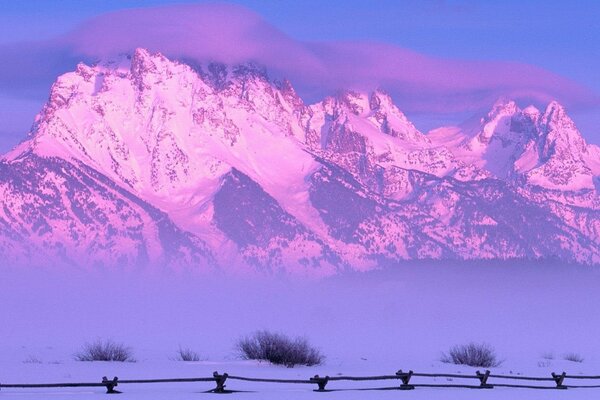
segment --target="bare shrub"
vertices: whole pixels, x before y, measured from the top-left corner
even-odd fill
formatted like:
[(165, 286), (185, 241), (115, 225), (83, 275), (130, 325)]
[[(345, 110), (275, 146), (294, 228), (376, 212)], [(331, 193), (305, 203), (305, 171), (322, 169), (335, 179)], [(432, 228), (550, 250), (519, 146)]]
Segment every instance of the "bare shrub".
[(545, 352), (540, 356), (544, 359), (549, 360), (553, 360), (554, 358), (554, 354), (551, 352)]
[(38, 357), (31, 355), (29, 355), (24, 361), (23, 359), (23, 363), (30, 364), (42, 364), (42, 362)]
[(580, 363), (584, 362), (584, 358), (580, 355), (577, 353), (570, 352), (563, 355), (563, 359), (569, 361)]
[(193, 350), (189, 348), (185, 348), (179, 347), (177, 354), (176, 360), (178, 361), (193, 362), (200, 361), (201, 359), (198, 353)]
[(133, 362), (137, 361), (133, 357), (131, 348), (128, 347), (120, 343), (117, 343), (109, 339), (105, 340), (99, 339), (91, 343), (87, 343), (84, 345), (82, 350), (75, 354), (75, 360), (80, 361), (106, 361), (129, 362)]
[(306, 339), (300, 337), (292, 339), (284, 335), (262, 330), (264, 331), (258, 331), (251, 335), (238, 341), (237, 346), (240, 355), (243, 359), (268, 361), (277, 365), (284, 365), (288, 367), (293, 367), (297, 365), (313, 366), (322, 364), (324, 357), (318, 350), (310, 345)]
[(442, 354), (441, 361), (447, 363), (466, 365), (474, 367), (482, 367), (486, 368), (499, 366), (501, 363), (497, 358), (495, 351), (491, 346), (485, 343), (472, 343), (474, 342), (464, 345), (457, 345), (452, 347), (447, 354)]

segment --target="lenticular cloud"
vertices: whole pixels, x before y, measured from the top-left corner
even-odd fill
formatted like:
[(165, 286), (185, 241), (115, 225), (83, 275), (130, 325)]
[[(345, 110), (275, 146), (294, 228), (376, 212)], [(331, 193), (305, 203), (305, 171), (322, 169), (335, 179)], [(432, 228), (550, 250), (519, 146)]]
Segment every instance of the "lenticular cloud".
[[(216, 61), (229, 64), (253, 62), (266, 66), (272, 76), (289, 78), (303, 97), (309, 100), (316, 100), (339, 89), (367, 90), (380, 87), (388, 91), (406, 112), (440, 113), (468, 111), (485, 106), (502, 96), (530, 101), (545, 102), (555, 98), (571, 107), (598, 103), (598, 99), (591, 91), (567, 79), (537, 67), (519, 63), (454, 60), (430, 57), (396, 46), (379, 43), (357, 42), (302, 42), (287, 36), (253, 12), (243, 7), (226, 4), (201, 4), (124, 10), (103, 15), (89, 20), (73, 31), (53, 41), (9, 49), (11, 57), (18, 57), (18, 51), (39, 53), (40, 57), (29, 56), (20, 62), (18, 71), (11, 67), (0, 67), (0, 85), (7, 87), (11, 75), (23, 75), (24, 71), (36, 76), (45, 75), (40, 69), (54, 69), (46, 74), (55, 76), (56, 64), (82, 59), (90, 61), (132, 51), (139, 46), (171, 57), (199, 62)], [(72, 69), (73, 65), (65, 65), (64, 70)]]

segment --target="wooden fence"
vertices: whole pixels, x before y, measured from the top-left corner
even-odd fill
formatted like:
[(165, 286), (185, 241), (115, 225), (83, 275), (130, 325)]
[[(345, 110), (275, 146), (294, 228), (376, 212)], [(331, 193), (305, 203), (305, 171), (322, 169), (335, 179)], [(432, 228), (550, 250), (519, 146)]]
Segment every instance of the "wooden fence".
[[(63, 388), (86, 387), (105, 387), (107, 394), (122, 393), (114, 388), (120, 385), (135, 384), (170, 383), (214, 382), (215, 387), (205, 392), (214, 393), (232, 393), (236, 390), (226, 389), (226, 382), (237, 381), (282, 384), (297, 384), (316, 385), (315, 392), (326, 392), (338, 390), (354, 390), (326, 386), (330, 383), (342, 381), (380, 381), (395, 380), (400, 384), (391, 387), (355, 389), (356, 390), (388, 390), (392, 389), (405, 390), (412, 390), (418, 387), (450, 388), (489, 389), (496, 387), (536, 389), (557, 389), (562, 390), (570, 388), (600, 388), (600, 384), (574, 385), (566, 384), (564, 380), (573, 380), (577, 381), (586, 380), (600, 380), (600, 376), (569, 375), (565, 372), (559, 374), (553, 373), (548, 377), (532, 377), (516, 375), (502, 375), (492, 374), (488, 369), (484, 372), (476, 371), (474, 375), (437, 373), (416, 373), (411, 370), (407, 372), (400, 370), (392, 375), (368, 376), (316, 376), (306, 379), (278, 379), (254, 378), (231, 375), (225, 373), (221, 374), (214, 372), (212, 377), (192, 378), (120, 380), (116, 377), (109, 379), (104, 376), (101, 382), (73, 383), (23, 384), (10, 384), (0, 383), (0, 390), (6, 388)], [(474, 384), (445, 383), (427, 382), (428, 378), (446, 378), (450, 383), (454, 379), (474, 380)], [(528, 383), (509, 383), (505, 381), (523, 381)], [(416, 383), (414, 378), (426, 378), (418, 379)]]

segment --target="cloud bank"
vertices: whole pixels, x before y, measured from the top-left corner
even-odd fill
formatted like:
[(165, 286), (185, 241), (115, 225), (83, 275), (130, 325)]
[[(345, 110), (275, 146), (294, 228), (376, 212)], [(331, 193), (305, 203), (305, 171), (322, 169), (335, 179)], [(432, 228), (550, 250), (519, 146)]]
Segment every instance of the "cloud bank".
[(598, 96), (590, 90), (568, 79), (535, 66), (514, 62), (476, 61), (436, 58), (393, 45), (367, 42), (303, 42), (291, 38), (248, 9), (228, 4), (200, 4), (124, 10), (102, 15), (87, 21), (68, 34), (50, 41), (0, 47), (8, 62), (0, 64), (0, 93), (37, 93), (55, 79), (58, 74), (71, 70), (79, 60), (90, 62), (133, 51), (138, 46), (173, 58), (193, 60), (200, 63), (215, 61), (233, 64), (251, 61), (265, 66), (272, 77), (288, 77), (306, 101), (314, 101), (341, 89), (367, 90), (382, 88), (389, 92), (404, 111), (411, 113), (452, 113), (468, 111), (486, 107), (500, 96), (541, 103), (557, 99), (571, 108), (598, 105)]

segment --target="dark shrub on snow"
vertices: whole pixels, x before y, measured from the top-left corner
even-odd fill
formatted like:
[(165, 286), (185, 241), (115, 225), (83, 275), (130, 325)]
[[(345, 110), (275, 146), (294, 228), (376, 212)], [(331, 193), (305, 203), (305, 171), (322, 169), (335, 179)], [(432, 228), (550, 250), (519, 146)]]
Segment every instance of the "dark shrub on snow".
[(497, 358), (494, 350), (490, 345), (483, 343), (471, 343), (464, 345), (457, 345), (452, 347), (447, 354), (442, 354), (441, 361), (446, 363), (459, 364), (475, 367), (482, 367), (486, 368), (499, 366), (501, 362)]
[(321, 364), (324, 360), (324, 356), (315, 348), (311, 346), (305, 338), (298, 338), (292, 339), (284, 335), (267, 331), (260, 331), (240, 340), (237, 344), (237, 348), (240, 354), (243, 359), (268, 361), (273, 364), (291, 367), (298, 365), (312, 366)]
[(181, 346), (177, 352), (177, 358), (175, 358), (179, 361), (192, 362), (196, 362), (201, 360), (201, 359), (198, 353), (193, 350), (189, 348), (183, 348)]
[(135, 362), (135, 359), (133, 358), (131, 349), (123, 344), (117, 343), (109, 339), (105, 340), (98, 339), (94, 342), (85, 344), (82, 349), (82, 350), (75, 354), (75, 359), (78, 361), (106, 361), (129, 362)]
[(572, 353), (567, 353), (563, 355), (563, 359), (569, 361), (580, 363), (584, 362), (584, 358), (580, 355), (578, 353), (574, 353), (570, 352)]

